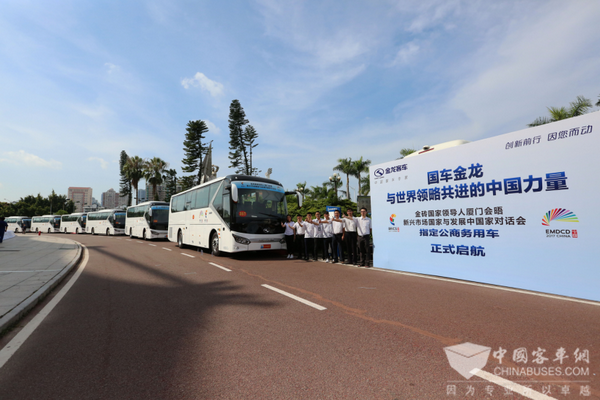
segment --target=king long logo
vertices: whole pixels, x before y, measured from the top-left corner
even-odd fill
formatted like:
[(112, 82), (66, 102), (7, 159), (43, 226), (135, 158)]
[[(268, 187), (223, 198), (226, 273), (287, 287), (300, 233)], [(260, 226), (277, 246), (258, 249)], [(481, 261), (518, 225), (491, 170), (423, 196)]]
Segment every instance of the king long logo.
[(578, 218), (572, 211), (560, 208), (556, 208), (549, 211), (545, 214), (542, 220), (542, 225), (546, 226), (550, 226), (550, 222), (553, 221), (575, 222), (579, 222)]

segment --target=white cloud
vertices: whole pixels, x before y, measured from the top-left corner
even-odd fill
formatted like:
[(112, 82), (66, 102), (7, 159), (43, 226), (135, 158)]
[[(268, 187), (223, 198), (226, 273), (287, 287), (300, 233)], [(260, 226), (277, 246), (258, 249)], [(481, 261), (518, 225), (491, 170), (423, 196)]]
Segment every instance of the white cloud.
[(6, 152), (2, 153), (2, 158), (0, 158), (0, 163), (6, 163), (18, 165), (26, 167), (29, 166), (56, 169), (62, 169), (62, 163), (58, 161), (54, 160), (45, 160), (38, 156), (31, 154), (27, 153), (22, 150), (15, 152)]
[(193, 78), (185, 78), (180, 82), (185, 89), (189, 89), (191, 87), (199, 87), (203, 90), (208, 91), (212, 97), (218, 97), (222, 95), (224, 88), (223, 84), (212, 80), (207, 77), (201, 72), (197, 72)]
[(209, 130), (209, 132), (211, 132), (217, 135), (220, 135), (221, 131), (222, 130), (215, 125), (215, 124), (210, 121), (206, 119), (204, 121), (206, 124)]
[(114, 64), (110, 63), (106, 63), (104, 64), (107, 69), (107, 73), (110, 74), (115, 73), (113, 72), (118, 72), (120, 69), (120, 67)]
[(420, 47), (412, 41), (406, 44), (401, 47), (392, 63), (392, 66), (397, 65), (404, 65), (409, 64), (412, 59), (416, 56), (420, 49)]
[(103, 159), (99, 157), (90, 157), (89, 156), (88, 161), (99, 161), (102, 169), (107, 169), (108, 167), (109, 162), (108, 162)]

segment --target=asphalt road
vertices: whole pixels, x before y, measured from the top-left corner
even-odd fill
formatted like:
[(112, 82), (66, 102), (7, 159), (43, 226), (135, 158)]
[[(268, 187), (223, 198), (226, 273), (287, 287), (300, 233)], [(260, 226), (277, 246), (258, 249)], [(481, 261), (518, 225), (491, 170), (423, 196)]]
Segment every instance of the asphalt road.
[[(474, 375), (468, 381), (451, 367), (443, 348), (468, 342), (492, 348), (492, 353), (507, 349), (501, 364), (491, 353), (484, 371), (498, 375), (499, 368), (545, 367), (554, 374), (510, 376), (505, 372), (499, 375), (538, 392), (549, 390), (552, 398), (600, 398), (600, 306), (355, 267), (286, 259), (275, 253), (246, 254), (232, 258), (219, 258), (190, 249), (179, 250), (172, 242), (146, 242), (126, 238), (80, 235), (76, 239), (86, 246), (91, 258), (75, 285), (0, 372), (0, 399), (373, 399), (528, 398), (514, 393), (507, 397), (503, 387)], [(326, 308), (322, 311), (262, 286), (274, 287)], [(512, 356), (517, 348), (526, 348), (527, 363)], [(562, 365), (555, 355), (560, 348), (566, 350)]]

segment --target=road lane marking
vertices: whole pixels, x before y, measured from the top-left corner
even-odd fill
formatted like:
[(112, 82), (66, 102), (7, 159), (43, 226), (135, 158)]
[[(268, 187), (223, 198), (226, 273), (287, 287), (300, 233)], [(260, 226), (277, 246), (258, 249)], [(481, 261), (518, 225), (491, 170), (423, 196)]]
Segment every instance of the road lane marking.
[(126, 239), (126, 241), (133, 241), (130, 239)]
[(81, 245), (85, 254), (82, 262), (73, 276), (57, 294), (8, 344), (4, 348), (0, 350), (0, 370), (7, 362), (43, 321), (60, 301), (73, 285), (82, 273), (87, 264), (89, 258), (89, 254), (85, 245)]
[(192, 274), (196, 274), (196, 272), (188, 272), (183, 274), (186, 274), (184, 275)]
[(148, 245), (150, 246), (157, 247), (157, 245), (151, 244)]
[(209, 264), (226, 271), (229, 272), (231, 272), (231, 270), (217, 264), (210, 262), (209, 263)]
[(476, 368), (472, 370), (471, 369), (470, 373), (488, 381), (510, 390), (510, 391), (518, 393), (525, 397), (535, 400), (550, 400), (555, 398), (546, 395), (529, 388), (508, 380), (487, 372), (481, 370)]
[(293, 299), (309, 306), (321, 311), (326, 309), (326, 308), (314, 303), (299, 297), (292, 294), (276, 288), (266, 284), (261, 285), (261, 286), (279, 293), (283, 295)]
[(139, 241), (136, 240), (137, 243), (142, 243), (142, 244), (145, 242)]
[(196, 257), (185, 253), (180, 253), (183, 255), (191, 258), (195, 258)]
[(173, 251), (171, 249), (165, 248), (163, 247), (161, 248), (168, 251)]

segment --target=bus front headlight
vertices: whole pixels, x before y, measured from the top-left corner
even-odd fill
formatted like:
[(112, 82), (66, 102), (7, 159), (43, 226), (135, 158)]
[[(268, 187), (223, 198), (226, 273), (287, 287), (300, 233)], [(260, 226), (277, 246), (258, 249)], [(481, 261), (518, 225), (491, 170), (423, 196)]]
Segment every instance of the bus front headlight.
[(234, 239), (236, 242), (241, 244), (248, 245), (252, 242), (251, 241), (243, 237), (235, 235), (232, 235)]

